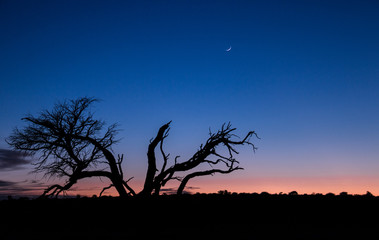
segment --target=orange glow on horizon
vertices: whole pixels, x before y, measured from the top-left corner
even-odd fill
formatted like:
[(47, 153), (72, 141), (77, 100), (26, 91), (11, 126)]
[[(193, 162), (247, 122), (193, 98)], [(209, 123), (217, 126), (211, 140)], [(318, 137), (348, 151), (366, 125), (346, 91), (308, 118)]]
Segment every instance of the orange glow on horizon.
[[(339, 177), (330, 176), (328, 177), (256, 177), (240, 179), (232, 178), (220, 178), (214, 177), (194, 179), (188, 183), (186, 190), (192, 193), (216, 193), (220, 190), (226, 190), (230, 192), (245, 193), (255, 193), (267, 192), (272, 194), (279, 193), (288, 193), (292, 191), (296, 191), (300, 194), (306, 194), (319, 193), (324, 194), (329, 193), (333, 193), (337, 195), (342, 192), (347, 192), (350, 194), (364, 194), (368, 191), (375, 195), (379, 195), (379, 177), (337, 176)], [(98, 195), (103, 187), (108, 186), (103, 182), (97, 183), (89, 181), (84, 182), (80, 182), (75, 189), (68, 192), (69, 195), (76, 195), (89, 196)], [(142, 182), (135, 181), (131, 185), (137, 192), (142, 189)], [(118, 196), (117, 192), (113, 189), (109, 189), (102, 194), (107, 195)], [(168, 184), (165, 188), (177, 189), (177, 182), (173, 182), (172, 185)]]

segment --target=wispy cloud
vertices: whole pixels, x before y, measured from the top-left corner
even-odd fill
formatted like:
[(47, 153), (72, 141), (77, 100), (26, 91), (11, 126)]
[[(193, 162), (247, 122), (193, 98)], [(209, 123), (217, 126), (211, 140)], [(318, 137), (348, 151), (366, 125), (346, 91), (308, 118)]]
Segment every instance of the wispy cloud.
[(0, 180), (0, 195), (19, 195), (17, 196), (26, 195), (37, 195), (41, 194), (43, 190), (47, 187), (47, 185), (38, 181), (34, 180), (27, 180), (19, 182), (10, 181), (6, 180)]
[(8, 181), (0, 180), (0, 189), (5, 188), (11, 186), (12, 186), (16, 183)]
[[(163, 188), (159, 191), (162, 193), (168, 194), (168, 195), (172, 194), (176, 194), (177, 193), (177, 189), (175, 188)], [(191, 190), (201, 189), (199, 187), (195, 187), (187, 186), (183, 192), (183, 194), (193, 194), (193, 190), (192, 192)]]
[(16, 151), (5, 149), (0, 149), (0, 171), (6, 171), (22, 169), (26, 164), (30, 164), (31, 160), (27, 160), (28, 155), (24, 153)]

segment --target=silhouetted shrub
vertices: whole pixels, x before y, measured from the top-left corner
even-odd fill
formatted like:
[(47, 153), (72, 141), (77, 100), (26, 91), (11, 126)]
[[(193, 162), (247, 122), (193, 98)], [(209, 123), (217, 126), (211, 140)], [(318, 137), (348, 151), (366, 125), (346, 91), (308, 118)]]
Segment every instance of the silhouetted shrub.
[(230, 192), (226, 190), (219, 190), (218, 193), (220, 195), (231, 195), (231, 192)]
[(374, 195), (370, 192), (368, 190), (364, 196), (367, 197), (374, 197)]
[(287, 195), (293, 196), (297, 196), (298, 194), (298, 192), (296, 191), (292, 191)]
[(260, 193), (261, 198), (262, 197), (266, 197), (264, 198), (269, 197), (272, 196), (267, 192), (264, 191)]

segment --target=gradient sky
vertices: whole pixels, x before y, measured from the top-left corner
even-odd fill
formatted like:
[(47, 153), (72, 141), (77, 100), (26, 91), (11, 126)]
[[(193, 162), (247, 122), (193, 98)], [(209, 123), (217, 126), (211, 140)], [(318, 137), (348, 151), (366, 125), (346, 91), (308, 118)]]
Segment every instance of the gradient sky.
[[(50, 109), (55, 102), (85, 96), (95, 97), (103, 100), (95, 106), (96, 116), (108, 123), (118, 122), (122, 131), (118, 136), (123, 139), (114, 149), (115, 153), (124, 153), (126, 162), (124, 167), (127, 177), (136, 177), (129, 183), (137, 190), (141, 189), (147, 164), (146, 155), (148, 143), (162, 124), (172, 120), (170, 135), (166, 142), (166, 150), (172, 156), (181, 155), (183, 160), (192, 155), (207, 138), (209, 126), (215, 131), (225, 122), (231, 121), (240, 136), (254, 129), (262, 139), (253, 141), (259, 149), (255, 154), (248, 148), (242, 148), (238, 158), (245, 169), (228, 175), (201, 178), (188, 182), (194, 192), (215, 192), (221, 189), (240, 192), (288, 192), (296, 189), (299, 193), (326, 192), (379, 193), (379, 1), (140, 1), (0, 1), (0, 160), (8, 164), (10, 155), (5, 139), (16, 126), (24, 126), (20, 119), (27, 113), (35, 114), (44, 109)], [(40, 175), (26, 174), (32, 167), (21, 163), (18, 156), (13, 156), (18, 162), (12, 167), (0, 163), (0, 194), (34, 193), (46, 184), (53, 184), (58, 179), (40, 180)], [(81, 181), (73, 193), (97, 194), (108, 182)], [(231, 45), (233, 50), (225, 52)]]

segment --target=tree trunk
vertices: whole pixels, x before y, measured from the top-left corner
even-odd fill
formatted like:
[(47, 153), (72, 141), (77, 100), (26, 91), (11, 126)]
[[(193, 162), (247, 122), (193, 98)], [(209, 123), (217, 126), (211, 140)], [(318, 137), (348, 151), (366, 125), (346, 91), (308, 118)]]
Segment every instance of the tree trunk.
[(109, 164), (111, 172), (112, 175), (110, 180), (111, 180), (118, 193), (121, 198), (124, 198), (128, 196), (128, 194), (125, 188), (124, 189), (123, 179), (120, 172), (119, 171), (116, 161), (113, 155), (107, 149), (106, 151), (110, 153), (104, 154)]
[(111, 180), (118, 193), (121, 198), (125, 198), (128, 197), (128, 194), (124, 187), (123, 182), (123, 180), (117, 177), (113, 177)]
[(155, 149), (158, 144), (164, 137), (164, 135), (166, 131), (169, 127), (170, 122), (162, 126), (159, 130), (156, 137), (154, 139), (149, 145), (147, 154), (148, 160), (148, 167), (147, 171), (143, 190), (139, 194), (145, 196), (151, 195), (152, 192), (154, 188), (154, 180), (157, 169), (156, 164)]
[(89, 137), (81, 137), (74, 136), (79, 139), (88, 141), (90, 142), (97, 147), (103, 152), (104, 156), (107, 160), (110, 168), (111, 174), (109, 178), (112, 182), (119, 194), (119, 196), (123, 198), (128, 196), (126, 189), (124, 188), (122, 176), (117, 166), (116, 160), (112, 153), (107, 149), (105, 148), (94, 139), (93, 139)]

